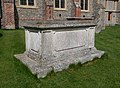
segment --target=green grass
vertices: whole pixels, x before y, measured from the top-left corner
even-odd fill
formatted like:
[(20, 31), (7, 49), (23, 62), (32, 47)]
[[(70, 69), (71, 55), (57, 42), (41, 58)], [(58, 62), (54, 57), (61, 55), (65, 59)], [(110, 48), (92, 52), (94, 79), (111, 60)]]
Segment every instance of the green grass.
[(81, 66), (80, 64), (75, 66), (76, 65), (73, 65), (68, 69), (61, 72), (49, 74), (46, 78), (42, 79), (37, 79), (36, 76), (32, 75), (28, 68), (25, 66), (19, 61), (15, 59), (13, 55), (15, 54), (22, 53), (25, 51), (24, 40), (24, 31), (22, 30), (0, 30), (0, 88), (120, 88), (120, 26), (114, 26), (112, 27), (107, 27), (106, 30), (102, 31), (101, 33), (96, 35), (96, 45), (97, 49), (99, 49), (105, 51), (106, 53), (101, 59), (97, 59), (91, 62), (89, 62)]

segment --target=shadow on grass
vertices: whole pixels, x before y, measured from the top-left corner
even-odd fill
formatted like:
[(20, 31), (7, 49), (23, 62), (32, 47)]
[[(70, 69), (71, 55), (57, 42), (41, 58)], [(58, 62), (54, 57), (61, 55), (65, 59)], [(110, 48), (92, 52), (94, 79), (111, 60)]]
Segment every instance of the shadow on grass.
[(109, 57), (108, 58), (108, 53), (106, 51), (103, 56), (102, 54), (102, 57), (100, 58), (104, 59), (108, 59)]
[(4, 35), (0, 33), (0, 37), (2, 37)]

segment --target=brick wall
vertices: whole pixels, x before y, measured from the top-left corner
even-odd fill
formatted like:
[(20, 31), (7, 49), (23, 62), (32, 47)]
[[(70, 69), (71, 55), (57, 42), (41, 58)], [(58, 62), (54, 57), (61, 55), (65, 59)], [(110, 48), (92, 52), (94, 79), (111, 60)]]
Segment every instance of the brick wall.
[(6, 29), (15, 29), (15, 25), (14, 12), (14, 0), (3, 0), (3, 16), (2, 14), (3, 18), (3, 27)]

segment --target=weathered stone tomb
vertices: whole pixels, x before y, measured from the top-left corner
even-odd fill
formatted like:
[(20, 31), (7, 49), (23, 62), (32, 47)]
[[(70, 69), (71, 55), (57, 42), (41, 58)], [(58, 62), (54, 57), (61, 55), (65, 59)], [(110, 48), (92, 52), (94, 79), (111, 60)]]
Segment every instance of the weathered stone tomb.
[(26, 26), (25, 28), (26, 50), (24, 54), (15, 55), (17, 58), (25, 64), (26, 64), (33, 74), (37, 74), (37, 77), (40, 78), (44, 78), (47, 74), (53, 70), (55, 71), (53, 72), (63, 71), (61, 70), (66, 69), (68, 68), (70, 64), (85, 63), (85, 62), (93, 60), (96, 57), (100, 58), (104, 53), (105, 52), (96, 49), (94, 45), (95, 35), (95, 24), (89, 22), (87, 23), (82, 23), (83, 21), (78, 20), (76, 21), (62, 21), (64, 22), (58, 21), (49, 21), (43, 22), (37, 26)]

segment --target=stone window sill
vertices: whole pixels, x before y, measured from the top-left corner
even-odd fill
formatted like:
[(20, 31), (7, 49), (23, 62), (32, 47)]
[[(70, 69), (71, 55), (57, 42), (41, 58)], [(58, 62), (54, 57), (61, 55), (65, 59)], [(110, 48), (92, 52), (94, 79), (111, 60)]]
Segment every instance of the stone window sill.
[(22, 8), (33, 9), (37, 9), (39, 7), (33, 6), (25, 6), (19, 5), (21, 6), (15, 6), (18, 8)]
[(88, 10), (81, 10), (81, 12), (91, 12)]
[(64, 8), (54, 8), (54, 10), (58, 10), (65, 11), (68, 9)]

